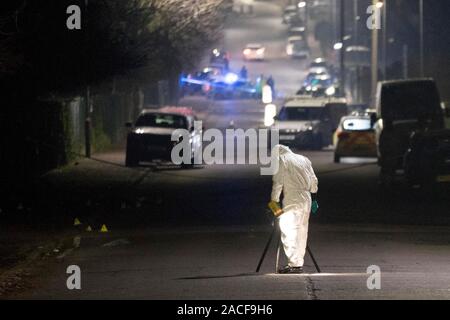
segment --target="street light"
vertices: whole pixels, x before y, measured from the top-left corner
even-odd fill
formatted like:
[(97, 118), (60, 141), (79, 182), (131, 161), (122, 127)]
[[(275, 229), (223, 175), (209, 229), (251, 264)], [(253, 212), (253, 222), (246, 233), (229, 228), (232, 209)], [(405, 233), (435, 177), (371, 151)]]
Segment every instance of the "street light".
[(345, 97), (346, 84), (346, 80), (345, 59), (345, 51), (344, 47), (345, 35), (345, 0), (341, 0), (340, 3), (340, 41), (342, 45), (341, 47), (340, 45), (340, 78), (342, 91)]
[[(85, 154), (86, 158), (90, 158), (92, 150), (91, 149), (91, 133), (92, 129), (91, 116), (91, 96), (90, 87), (87, 83), (86, 89), (85, 104)], [(88, 16), (89, 0), (85, 0), (86, 15), (85, 20), (86, 21), (85, 34), (86, 49), (88, 52), (89, 40), (89, 23)], [(89, 82), (90, 78), (88, 74), (88, 70), (85, 70), (86, 74), (85, 74), (87, 82), (88, 84)], [(89, 61), (89, 58), (85, 62)]]
[(387, 40), (387, 10), (388, 0), (384, 0), (383, 13), (383, 45), (382, 50), (383, 70), (383, 76), (384, 80), (387, 80), (387, 45), (388, 47)]
[(423, 0), (419, 0), (420, 21), (420, 70), (420, 76), (424, 78), (424, 2)]
[[(374, 98), (376, 93), (378, 81), (378, 42), (379, 44), (378, 26), (372, 26), (372, 48), (371, 63), (372, 67), (371, 74), (372, 74), (371, 79), (371, 95), (372, 99)], [(383, 7), (383, 3), (378, 0), (372, 0), (372, 5), (379, 10)], [(379, 17), (377, 13), (375, 13), (378, 19), (378, 17)]]

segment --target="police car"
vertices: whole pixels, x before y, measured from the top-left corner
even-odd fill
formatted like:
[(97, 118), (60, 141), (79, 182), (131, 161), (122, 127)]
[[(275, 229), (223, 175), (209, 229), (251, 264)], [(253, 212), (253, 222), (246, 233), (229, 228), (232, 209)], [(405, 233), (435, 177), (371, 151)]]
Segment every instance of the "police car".
[(342, 157), (348, 157), (377, 158), (377, 149), (375, 135), (375, 131), (373, 127), (370, 112), (366, 112), (364, 113), (355, 113), (342, 119), (340, 124), (334, 135), (334, 145), (335, 147), (334, 162), (339, 163)]
[(324, 147), (332, 144), (332, 135), (337, 128), (340, 120), (344, 115), (348, 114), (348, 108), (345, 98), (313, 98), (310, 96), (296, 96), (287, 99), (277, 115), (274, 119), (273, 129), (278, 130), (279, 134), (280, 143), (286, 145), (301, 148), (320, 150)]

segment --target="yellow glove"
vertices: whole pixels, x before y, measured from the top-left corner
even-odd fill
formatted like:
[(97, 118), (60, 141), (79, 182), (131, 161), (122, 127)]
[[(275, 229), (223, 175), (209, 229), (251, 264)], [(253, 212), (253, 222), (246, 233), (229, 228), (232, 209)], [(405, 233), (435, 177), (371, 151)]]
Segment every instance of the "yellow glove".
[(279, 204), (280, 203), (274, 202), (276, 201), (271, 201), (268, 205), (268, 206), (276, 218), (282, 215), (283, 213), (283, 211)]

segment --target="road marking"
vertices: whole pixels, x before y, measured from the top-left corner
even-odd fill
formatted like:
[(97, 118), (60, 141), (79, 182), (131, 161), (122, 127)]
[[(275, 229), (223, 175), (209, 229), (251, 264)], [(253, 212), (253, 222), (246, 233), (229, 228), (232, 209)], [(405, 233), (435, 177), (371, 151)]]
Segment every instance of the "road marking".
[(323, 273), (317, 274), (319, 273), (309, 274), (305, 273), (301, 274), (282, 274), (271, 273), (267, 274), (263, 274), (266, 276), (287, 277), (285, 276), (294, 277), (306, 277), (304, 278), (311, 277), (317, 278), (324, 277), (354, 277), (356, 276), (367, 277), (367, 273)]
[(102, 247), (114, 247), (128, 245), (131, 243), (126, 239), (118, 239), (102, 245)]
[(58, 258), (56, 259), (60, 260), (64, 258), (68, 255), (72, 253), (74, 250), (74, 248), (70, 248), (66, 250), (60, 255), (56, 257)]

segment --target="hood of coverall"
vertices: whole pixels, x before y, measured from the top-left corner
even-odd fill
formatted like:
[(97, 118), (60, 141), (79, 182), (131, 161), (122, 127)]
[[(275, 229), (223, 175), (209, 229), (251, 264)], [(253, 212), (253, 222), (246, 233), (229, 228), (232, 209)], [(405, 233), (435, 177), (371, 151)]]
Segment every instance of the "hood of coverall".
[(286, 181), (285, 190), (287, 194), (291, 190), (308, 190), (313, 193), (317, 193), (317, 179), (312, 168), (309, 160), (303, 156), (295, 154), (289, 147), (282, 145), (276, 145), (273, 150), (273, 155), (275, 160), (279, 160), (279, 165), (284, 167), (289, 174), (289, 181)]
[(286, 146), (282, 145), (276, 145), (273, 150), (273, 154), (276, 160), (278, 160), (282, 163), (285, 163), (287, 154), (288, 155), (294, 155), (294, 154), (290, 148)]

